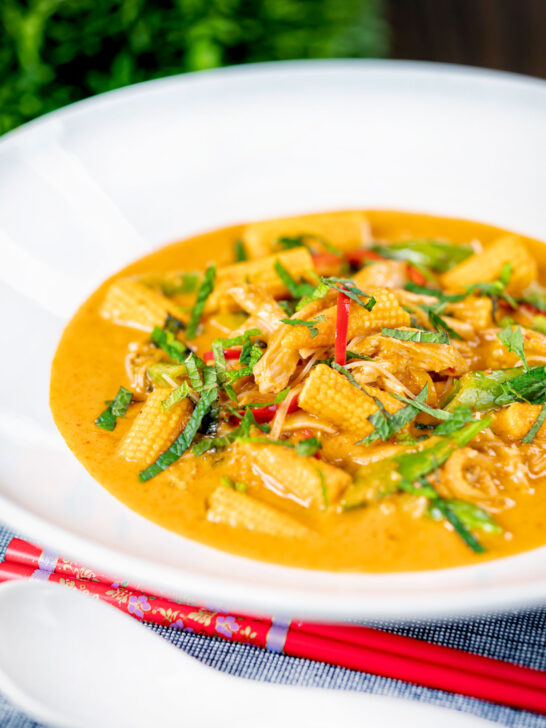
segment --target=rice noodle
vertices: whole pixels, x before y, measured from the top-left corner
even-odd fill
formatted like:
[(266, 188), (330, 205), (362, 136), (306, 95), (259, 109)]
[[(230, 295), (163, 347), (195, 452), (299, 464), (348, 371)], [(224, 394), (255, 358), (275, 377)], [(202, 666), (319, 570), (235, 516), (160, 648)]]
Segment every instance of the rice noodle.
[(292, 400), (298, 395), (301, 390), (303, 385), (299, 385), (292, 388), (284, 400), (279, 406), (272, 422), (270, 434), (272, 439), (279, 439), (282, 432), (282, 429)]

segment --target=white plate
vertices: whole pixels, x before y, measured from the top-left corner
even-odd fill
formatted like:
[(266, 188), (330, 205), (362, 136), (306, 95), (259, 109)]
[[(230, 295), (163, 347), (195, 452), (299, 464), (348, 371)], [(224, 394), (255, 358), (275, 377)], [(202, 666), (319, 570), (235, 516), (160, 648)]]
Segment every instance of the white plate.
[(414, 574), (371, 575), (313, 572), (268, 565), (229, 555), (178, 537), (132, 513), (103, 490), (68, 451), (53, 425), (48, 406), (49, 364), (64, 324), (76, 307), (100, 281), (118, 267), (165, 242), (198, 231), (247, 219), (331, 208), (375, 206), (427, 211), (491, 222), (537, 237), (546, 237), (546, 209), (542, 201), (546, 182), (546, 83), (498, 73), (414, 63), (358, 61), (266, 64), (176, 77), (112, 92), (50, 115), (6, 136), (0, 143), (0, 223), (2, 295), (0, 311), (4, 353), (1, 363), (2, 398), (1, 403), (0, 517), (9, 525), (81, 562), (183, 598), (252, 611), (334, 619), (414, 616), (486, 610), (542, 601), (546, 596), (546, 548), (477, 566)]

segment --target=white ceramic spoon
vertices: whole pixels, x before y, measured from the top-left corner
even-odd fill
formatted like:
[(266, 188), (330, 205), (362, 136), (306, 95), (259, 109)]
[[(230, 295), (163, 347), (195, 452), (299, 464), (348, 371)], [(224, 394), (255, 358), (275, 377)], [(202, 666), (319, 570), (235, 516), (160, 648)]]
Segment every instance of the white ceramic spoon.
[(422, 728), (460, 728), (493, 724), (468, 715), (426, 705), (354, 692), (283, 686), (236, 678), (207, 667), (117, 610), (81, 594), (54, 584), (39, 582), (13, 582), (0, 586), (0, 692), (37, 720), (52, 726), (68, 728), (147, 728), (151, 726), (201, 728), (276, 728), (293, 725), (320, 728), (367, 726), (386, 728), (417, 724)]

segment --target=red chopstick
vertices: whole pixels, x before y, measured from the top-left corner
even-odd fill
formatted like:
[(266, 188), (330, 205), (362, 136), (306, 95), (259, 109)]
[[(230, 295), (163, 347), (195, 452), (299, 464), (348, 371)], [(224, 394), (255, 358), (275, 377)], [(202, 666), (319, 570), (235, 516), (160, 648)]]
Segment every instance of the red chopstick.
[[(517, 665), (361, 626), (318, 624), (300, 621), (285, 624), (269, 619), (227, 614), (182, 604), (142, 593), (131, 587), (112, 583), (110, 578), (74, 564), (23, 540), (13, 539), (6, 552), (6, 562), (0, 565), (0, 580), (39, 578), (63, 583), (79, 590), (89, 592), (139, 619), (222, 637), (295, 656), (313, 659), (520, 708), (546, 713), (546, 673)], [(87, 575), (87, 580), (78, 577)]]

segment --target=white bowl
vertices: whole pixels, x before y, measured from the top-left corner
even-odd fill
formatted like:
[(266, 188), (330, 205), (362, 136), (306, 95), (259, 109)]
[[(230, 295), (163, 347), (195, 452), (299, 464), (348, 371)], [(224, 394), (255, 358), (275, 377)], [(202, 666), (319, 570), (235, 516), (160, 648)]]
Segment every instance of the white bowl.
[(1, 331), (5, 348), (1, 363), (2, 398), (1, 403), (0, 518), (14, 529), (83, 563), (180, 598), (249, 611), (332, 619), (423, 616), (483, 611), (539, 602), (546, 597), (546, 548), (476, 566), (429, 572), (379, 575), (314, 572), (269, 565), (230, 555), (176, 536), (133, 513), (103, 490), (71, 455), (53, 424), (48, 405), (49, 365), (63, 327), (75, 308), (104, 277), (134, 258), (170, 240), (238, 221), (308, 211), (355, 207), (389, 207), (464, 217), (488, 222), (537, 237), (546, 237), (546, 209), (542, 201), (546, 182), (546, 83), (517, 76), (429, 64), (365, 61), (330, 61), (256, 65), (169, 78), (109, 93), (49, 115), (5, 136), (0, 142)]

